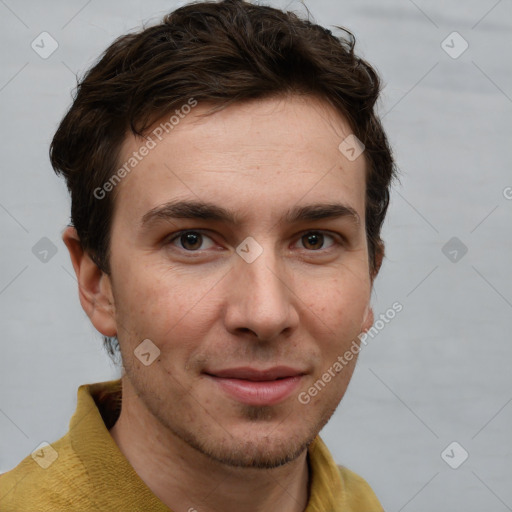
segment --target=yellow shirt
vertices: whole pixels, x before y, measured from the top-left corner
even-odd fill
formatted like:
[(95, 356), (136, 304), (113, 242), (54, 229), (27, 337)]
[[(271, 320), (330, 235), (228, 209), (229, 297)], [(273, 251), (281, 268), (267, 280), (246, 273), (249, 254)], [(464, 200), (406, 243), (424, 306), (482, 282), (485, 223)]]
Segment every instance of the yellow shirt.
[[(108, 431), (114, 424), (120, 411), (121, 395), (121, 379), (100, 383), (81, 385), (77, 393), (77, 408), (71, 419), (68, 433), (58, 440), (35, 451), (29, 455), (12, 470), (0, 476), (0, 512), (58, 512), (62, 511), (99, 512), (170, 512), (169, 508), (157, 498), (141, 479), (119, 449)], [(305, 512), (382, 512), (383, 508), (366, 481), (346, 468), (337, 466), (323, 441), (318, 435), (308, 450), (311, 473), (308, 504)]]

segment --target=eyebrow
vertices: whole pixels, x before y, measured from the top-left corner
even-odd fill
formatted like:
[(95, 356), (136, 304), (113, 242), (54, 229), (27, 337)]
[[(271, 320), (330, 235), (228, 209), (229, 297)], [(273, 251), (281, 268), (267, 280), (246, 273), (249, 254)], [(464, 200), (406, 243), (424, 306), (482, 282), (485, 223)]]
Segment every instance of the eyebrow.
[[(234, 225), (240, 224), (241, 219), (237, 214), (223, 207), (212, 203), (196, 200), (183, 200), (181, 201), (171, 201), (150, 210), (142, 217), (141, 226), (145, 227), (160, 220), (185, 219), (196, 219), (222, 222)], [(359, 227), (361, 223), (360, 217), (356, 210), (350, 206), (339, 203), (319, 203), (300, 206), (296, 206), (288, 210), (279, 221), (291, 224), (301, 222), (340, 218), (346, 218)]]

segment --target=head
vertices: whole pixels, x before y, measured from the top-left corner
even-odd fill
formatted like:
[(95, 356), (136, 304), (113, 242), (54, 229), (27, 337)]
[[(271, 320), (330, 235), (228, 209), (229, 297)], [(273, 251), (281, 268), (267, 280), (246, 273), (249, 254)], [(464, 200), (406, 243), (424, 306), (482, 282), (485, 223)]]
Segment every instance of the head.
[[(78, 85), (76, 97), (52, 140), (50, 155), (54, 170), (65, 177), (72, 199), (71, 226), (63, 233), (78, 277), (81, 304), (113, 353), (112, 340), (118, 340), (126, 375), (149, 411), (171, 432), (201, 452), (231, 465), (265, 467), (281, 464), (299, 455), (331, 416), (347, 388), (357, 357), (353, 358), (307, 405), (296, 399), (300, 392), (309, 389), (374, 321), (369, 296), (385, 251), (380, 235), (389, 200), (389, 188), (395, 172), (390, 148), (374, 108), (381, 86), (374, 69), (354, 53), (354, 37), (335, 37), (330, 31), (290, 13), (237, 0), (195, 4), (172, 11), (160, 24), (117, 39)], [(240, 402), (218, 385), (223, 370), (245, 367), (263, 369), (286, 366), (300, 374), (293, 395), (272, 405)], [(356, 159), (345, 151), (344, 140), (362, 142), (365, 151)], [(143, 339), (152, 355), (147, 366), (136, 356)]]

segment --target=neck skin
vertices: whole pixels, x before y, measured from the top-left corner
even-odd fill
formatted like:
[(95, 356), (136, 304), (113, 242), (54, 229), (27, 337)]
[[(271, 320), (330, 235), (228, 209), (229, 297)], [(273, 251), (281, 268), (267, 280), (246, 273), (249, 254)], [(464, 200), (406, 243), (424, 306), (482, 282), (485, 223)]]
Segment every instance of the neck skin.
[(292, 462), (273, 469), (251, 469), (227, 466), (212, 459), (191, 447), (163, 426), (147, 409), (138, 398), (128, 380), (124, 377), (121, 415), (115, 425), (110, 429), (110, 433), (120, 450), (149, 489), (167, 506), (173, 510), (192, 511), (196, 508), (202, 512), (233, 512), (242, 510), (246, 512), (305, 512), (308, 500), (308, 473), (307, 450)]

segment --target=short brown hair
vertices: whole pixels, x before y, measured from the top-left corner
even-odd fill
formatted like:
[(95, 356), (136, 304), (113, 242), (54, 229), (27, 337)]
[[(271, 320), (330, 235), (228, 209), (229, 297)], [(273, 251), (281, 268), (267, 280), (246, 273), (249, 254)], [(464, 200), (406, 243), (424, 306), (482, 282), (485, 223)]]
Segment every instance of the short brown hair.
[(82, 245), (104, 272), (109, 273), (109, 240), (115, 193), (99, 201), (93, 193), (111, 178), (118, 168), (120, 149), (128, 132), (141, 137), (154, 123), (191, 99), (213, 103), (215, 111), (235, 103), (287, 94), (314, 95), (327, 101), (347, 119), (354, 134), (364, 145), (367, 170), (366, 183), (366, 230), (371, 273), (376, 270), (378, 252), (382, 255), (383, 247), (380, 232), (388, 207), (390, 186), (396, 171), (390, 147), (374, 107), (382, 86), (376, 71), (354, 53), (355, 38), (348, 30), (337, 27), (347, 35), (337, 37), (329, 30), (289, 12), (240, 0), (188, 4), (166, 15), (160, 24), (118, 38), (109, 46), (100, 59), (79, 82), (73, 103), (57, 130), (50, 147), (50, 159), (55, 172), (64, 176), (71, 195), (71, 223), (76, 229)]

